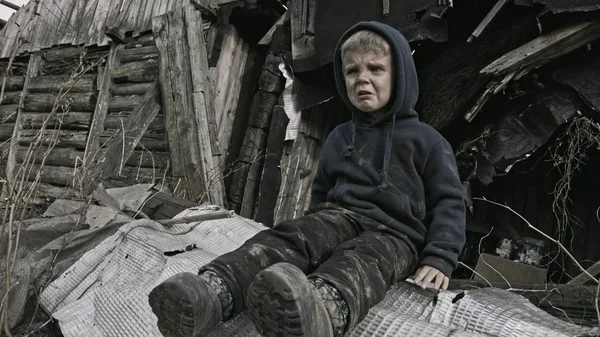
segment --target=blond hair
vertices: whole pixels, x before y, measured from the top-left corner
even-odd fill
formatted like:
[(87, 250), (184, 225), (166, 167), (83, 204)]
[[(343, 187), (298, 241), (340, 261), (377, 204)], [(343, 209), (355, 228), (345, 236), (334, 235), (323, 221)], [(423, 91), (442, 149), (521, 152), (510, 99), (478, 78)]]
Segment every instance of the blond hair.
[(345, 54), (349, 52), (363, 52), (372, 51), (379, 54), (387, 55), (390, 51), (390, 47), (387, 41), (380, 35), (372, 31), (368, 30), (361, 30), (351, 35), (342, 45), (341, 50), (341, 56), (343, 60)]

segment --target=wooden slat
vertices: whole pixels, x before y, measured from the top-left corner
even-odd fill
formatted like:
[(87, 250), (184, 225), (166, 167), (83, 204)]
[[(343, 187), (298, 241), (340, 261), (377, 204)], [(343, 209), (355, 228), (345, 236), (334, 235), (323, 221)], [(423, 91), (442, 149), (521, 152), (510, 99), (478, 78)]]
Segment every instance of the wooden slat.
[(142, 137), (151, 121), (155, 118), (160, 109), (159, 100), (158, 82), (155, 82), (145, 95), (139, 105), (135, 108), (130, 117), (126, 120), (124, 129), (104, 144), (103, 153), (95, 158), (91, 162), (89, 173), (85, 178), (85, 191), (89, 193), (95, 189), (100, 179), (114, 175), (120, 170), (131, 154)]
[[(203, 200), (222, 205), (224, 201), (223, 183), (218, 171), (214, 166), (210, 133), (210, 96), (204, 93), (210, 93), (207, 81), (208, 72), (201, 71), (208, 68), (202, 33), (202, 30), (193, 29), (194, 25), (201, 26), (202, 20), (199, 14), (189, 4), (180, 11), (167, 13), (153, 19), (153, 30), (157, 46), (160, 52), (160, 82), (165, 111), (166, 129), (168, 135), (172, 166), (172, 179), (183, 179), (179, 195), (193, 201)], [(192, 68), (201, 70), (192, 72)]]
[(76, 93), (89, 93), (96, 90), (96, 86), (97, 76), (94, 74), (85, 74), (76, 77), (70, 81), (71, 76), (37, 76), (30, 84), (28, 91), (30, 93), (56, 93), (63, 92)]
[[(40, 164), (44, 159), (44, 164), (54, 166), (62, 166), (72, 168), (76, 166), (81, 166), (84, 156), (84, 152), (80, 150), (72, 148), (67, 148), (55, 147), (51, 149), (44, 147), (39, 147), (34, 158), (33, 163)], [(137, 150), (132, 152), (130, 157), (125, 164), (134, 167), (153, 168), (151, 167), (161, 168), (168, 168), (169, 154), (164, 152), (153, 152)], [(17, 163), (23, 162), (29, 148), (22, 146), (18, 148), (16, 158)]]
[(112, 44), (107, 60), (106, 67), (98, 69), (99, 85), (98, 97), (89, 131), (89, 136), (87, 140), (87, 145), (85, 149), (85, 163), (88, 164), (96, 155), (100, 145), (99, 140), (99, 136), (104, 129), (105, 118), (108, 112), (108, 105), (110, 94), (111, 82), (111, 70), (119, 62), (116, 58), (117, 54), (124, 47), (121, 45)]
[(97, 96), (95, 93), (67, 93), (59, 97), (54, 94), (26, 94), (27, 98), (24, 103), (24, 110), (30, 112), (51, 112), (54, 106), (60, 111), (62, 105), (68, 105), (70, 110), (77, 111), (86, 111), (93, 112), (96, 104)]
[[(6, 179), (8, 182), (8, 187), (15, 183), (15, 176), (16, 154), (19, 140), (21, 135), (20, 120), (21, 113), (23, 109), (25, 98), (25, 94), (32, 78), (36, 77), (42, 66), (42, 59), (39, 53), (35, 53), (30, 56), (26, 77), (24, 82), (23, 93), (18, 104), (19, 107), (11, 140), (6, 165)], [(2, 196), (6, 196), (7, 191), (3, 188)]]
[(152, 82), (158, 75), (158, 64), (157, 60), (147, 60), (145, 61), (141, 61), (128, 63), (112, 68), (111, 74), (114, 80), (122, 82), (124, 81), (131, 82)]
[(111, 90), (112, 94), (116, 96), (143, 95), (148, 89), (152, 84), (152, 82), (147, 82), (145, 83), (136, 83), (114, 84), (112, 85)]
[(158, 59), (158, 50), (156, 46), (150, 45), (152, 46), (148, 46), (137, 48), (125, 49), (121, 51), (119, 59), (121, 63), (126, 63), (138, 61), (144, 61), (150, 59), (154, 59), (154, 60)]
[[(126, 113), (128, 114), (117, 115), (109, 114), (105, 120), (105, 124), (104, 125), (105, 129), (110, 129), (117, 130), (122, 128), (126, 120), (132, 113)], [(147, 129), (151, 131), (158, 131), (165, 132), (165, 123), (164, 116), (159, 115), (151, 121)]]
[(21, 127), (25, 129), (41, 129), (45, 124), (45, 127), (50, 129), (55, 128), (70, 130), (88, 130), (91, 123), (92, 113), (88, 112), (73, 112), (49, 114), (45, 113), (29, 113), (23, 112), (21, 118)]

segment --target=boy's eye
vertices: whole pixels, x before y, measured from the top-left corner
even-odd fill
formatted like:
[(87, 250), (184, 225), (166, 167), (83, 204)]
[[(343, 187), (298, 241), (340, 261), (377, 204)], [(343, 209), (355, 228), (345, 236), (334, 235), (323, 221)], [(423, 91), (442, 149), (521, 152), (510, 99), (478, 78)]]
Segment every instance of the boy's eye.
[(350, 68), (346, 69), (346, 75), (352, 74), (356, 72), (356, 68)]

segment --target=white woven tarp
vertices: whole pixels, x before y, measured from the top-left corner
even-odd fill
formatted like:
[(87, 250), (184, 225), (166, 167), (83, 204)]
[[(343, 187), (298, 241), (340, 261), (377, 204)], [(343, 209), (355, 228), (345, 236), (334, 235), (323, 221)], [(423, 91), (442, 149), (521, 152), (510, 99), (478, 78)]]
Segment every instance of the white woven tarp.
[[(108, 337), (161, 336), (147, 300), (149, 292), (162, 281), (179, 272), (197, 272), (198, 268), (220, 255), (239, 247), (245, 240), (266, 227), (252, 221), (237, 216), (233, 218), (178, 225), (168, 228), (149, 220), (138, 220), (124, 226), (114, 235), (89, 252), (43, 291), (40, 301), (44, 309), (59, 321), (61, 330), (65, 337)], [(462, 299), (456, 300), (458, 292), (442, 291), (434, 302), (433, 293), (403, 282), (390, 290), (384, 300), (370, 311), (369, 315), (350, 333), (349, 337), (370, 336), (439, 337), (498, 336), (541, 336), (593, 336), (599, 330), (571, 325), (550, 316), (521, 297), (508, 292), (492, 289), (467, 292)], [(234, 319), (220, 325), (209, 337), (259, 336), (248, 316), (244, 313)], [(191, 209), (181, 213), (179, 217), (195, 215), (212, 210)], [(198, 248), (167, 257), (164, 252), (179, 251), (193, 245)]]

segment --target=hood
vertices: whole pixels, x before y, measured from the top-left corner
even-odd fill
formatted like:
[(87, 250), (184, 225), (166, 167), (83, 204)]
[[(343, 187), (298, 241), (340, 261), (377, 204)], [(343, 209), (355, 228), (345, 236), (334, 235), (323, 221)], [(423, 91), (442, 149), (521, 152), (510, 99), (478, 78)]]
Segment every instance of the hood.
[[(353, 113), (353, 117), (357, 122), (371, 126), (376, 126), (392, 120), (397, 120), (407, 118), (417, 118), (417, 113), (413, 110), (418, 98), (418, 78), (409, 43), (399, 31), (388, 25), (373, 21), (368, 22), (360, 22), (349, 29), (343, 34), (338, 43), (334, 55), (334, 73), (337, 89), (340, 96), (344, 102)], [(388, 42), (392, 56), (392, 62), (394, 69), (394, 77), (390, 100), (385, 108), (385, 113), (376, 120), (372, 121), (369, 115), (353, 106), (347, 95), (346, 90), (342, 67), (341, 48), (346, 39), (354, 33), (361, 30), (370, 30), (380, 35)]]

